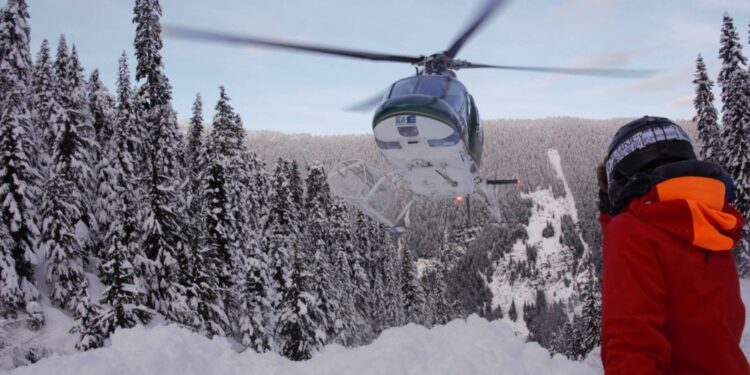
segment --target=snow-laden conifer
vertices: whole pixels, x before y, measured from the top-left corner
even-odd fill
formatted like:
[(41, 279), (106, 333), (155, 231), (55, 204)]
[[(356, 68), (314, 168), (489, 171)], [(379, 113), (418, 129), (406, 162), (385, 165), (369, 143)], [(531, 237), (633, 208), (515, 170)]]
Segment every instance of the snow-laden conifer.
[(316, 281), (313, 285), (314, 289), (310, 291), (316, 298), (316, 307), (320, 313), (315, 315), (317, 319), (314, 323), (318, 332), (322, 334), (321, 341), (326, 342), (337, 337), (342, 328), (343, 320), (349, 318), (340, 315), (340, 308), (341, 296), (345, 291), (335, 278), (333, 262), (334, 257), (342, 257), (344, 249), (333, 249), (343, 244), (335, 243), (333, 236), (334, 224), (332, 220), (332, 208), (333, 204), (324, 168), (318, 162), (308, 167), (308, 174), (306, 180), (306, 193), (304, 203), (305, 211), (304, 254), (310, 266), (310, 271), (316, 275)]
[(99, 315), (100, 306), (91, 302), (87, 288), (83, 288), (77, 291), (73, 301), (71, 301), (75, 308), (73, 312), (73, 316), (75, 323), (74, 327), (70, 331), (70, 333), (77, 333), (79, 337), (75, 345), (76, 349), (83, 351), (91, 349), (95, 349), (103, 346), (104, 336), (96, 320)]
[[(382, 272), (384, 292), (384, 298), (386, 302), (385, 320), (383, 329), (400, 326), (409, 322), (405, 307), (406, 305), (403, 290), (403, 264), (396, 247), (392, 241), (382, 241), (381, 246)], [(378, 237), (383, 238), (385, 237), (381, 227), (378, 227)]]
[(426, 318), (425, 322), (429, 325), (435, 324), (440, 325), (445, 324), (454, 318), (454, 314), (452, 313), (451, 306), (445, 294), (446, 289), (445, 274), (445, 267), (442, 262), (438, 262), (433, 269), (429, 270), (423, 277), (423, 289), (425, 294), (426, 306), (425, 316)]
[(272, 286), (268, 276), (267, 259), (259, 249), (245, 255), (245, 268), (242, 274), (244, 278), (241, 285), (241, 315), (239, 319), (239, 326), (240, 342), (245, 346), (259, 353), (267, 352), (272, 348), (274, 316), (272, 303), (269, 297)]
[(115, 100), (103, 83), (101, 82), (99, 70), (95, 68), (92, 72), (87, 83), (87, 88), (89, 109), (91, 113), (96, 142), (102, 149), (107, 145), (114, 132), (114, 114)]
[(82, 290), (87, 289), (88, 285), (83, 268), (84, 260), (87, 255), (85, 247), (89, 238), (89, 219), (91, 178), (92, 170), (90, 165), (93, 146), (93, 130), (87, 104), (85, 86), (75, 50), (69, 55), (63, 38), (61, 40), (56, 63), (60, 85), (57, 94), (63, 109), (63, 115), (52, 155), (49, 178), (45, 185), (42, 208), (42, 246), (48, 258), (47, 269), (47, 281), (50, 285), (50, 299), (59, 306), (71, 310), (77, 309), (76, 303), (83, 301), (74, 297)]
[[(202, 109), (203, 107), (201, 95), (197, 94), (192, 107), (192, 115), (190, 119), (188, 130), (188, 135), (185, 154), (186, 154), (185, 158), (186, 162), (191, 163), (196, 160), (197, 160), (204, 143), (204, 130)], [(195, 164), (190, 164), (190, 176), (192, 177), (197, 176), (200, 170), (196, 162)]]
[(597, 346), (600, 342), (601, 306), (601, 295), (599, 286), (596, 279), (592, 277), (589, 283), (583, 286), (583, 290), (581, 294), (581, 299), (583, 303), (580, 331), (582, 338), (579, 344), (581, 350), (576, 354), (580, 359), (587, 354)]
[(260, 353), (270, 350), (273, 344), (275, 315), (273, 310), (272, 299), (274, 287), (271, 278), (271, 271), (269, 267), (269, 258), (265, 252), (262, 243), (261, 233), (268, 210), (266, 199), (266, 195), (268, 191), (268, 173), (263, 162), (254, 153), (244, 152), (241, 160), (240, 201), (243, 206), (241, 235), (244, 258), (244, 270), (238, 274), (242, 275), (239, 285), (240, 310), (239, 325), (239, 340), (246, 346)]
[(721, 148), (721, 140), (719, 135), (718, 114), (714, 104), (713, 83), (708, 75), (705, 64), (701, 55), (699, 55), (696, 61), (696, 69), (695, 78), (693, 82), (696, 86), (696, 95), (694, 101), (694, 105), (696, 110), (696, 114), (693, 120), (696, 124), (698, 129), (698, 137), (700, 148), (700, 155), (702, 159), (716, 161), (717, 162)]
[[(721, 136), (722, 140), (722, 149), (720, 162), (734, 182), (735, 199), (733, 205), (746, 217), (750, 212), (750, 75), (745, 67), (747, 60), (742, 54), (742, 46), (730, 15), (725, 13), (721, 39), (721, 47), (719, 56), (722, 62), (722, 68), (717, 81), (722, 90), (722, 99), (723, 103)], [(746, 229), (741, 245), (736, 247), (734, 252), (738, 267), (741, 276), (750, 275), (750, 245)]]
[(46, 178), (49, 162), (57, 135), (57, 129), (62, 116), (62, 108), (56, 97), (55, 92), (57, 84), (48, 42), (45, 38), (36, 57), (33, 75), (32, 118), (36, 125), (39, 134), (42, 182)]
[(419, 324), (422, 318), (422, 311), (425, 303), (424, 292), (419, 281), (416, 265), (416, 261), (411, 250), (407, 247), (401, 248), (401, 287), (403, 298), (404, 313), (406, 317), (407, 322)]
[(723, 141), (720, 162), (725, 168), (729, 169), (730, 160), (733, 156), (733, 144), (737, 139), (735, 133), (748, 119), (748, 110), (744, 93), (747, 73), (745, 69), (747, 59), (742, 52), (742, 45), (732, 17), (725, 12), (721, 34), (721, 45), (719, 56), (722, 66), (717, 81), (721, 91), (721, 97), (723, 105), (722, 112), (722, 122), (721, 137)]
[(16, 272), (15, 261), (10, 251), (14, 244), (9, 232), (4, 223), (0, 223), (0, 302), (0, 316), (4, 316), (5, 312), (14, 309), (14, 301), (22, 301), (23, 297), (20, 290), (18, 273)]
[(349, 222), (349, 217), (344, 203), (339, 199), (333, 198), (330, 212), (331, 232), (331, 251), (333, 278), (338, 303), (336, 324), (337, 334), (334, 341), (345, 346), (361, 345), (367, 340), (372, 329), (361, 309), (357, 309), (356, 302), (358, 298), (362, 303), (367, 295), (368, 283), (366, 273), (359, 263), (354, 261), (353, 256), (355, 252), (352, 237), (352, 227)]
[(58, 135), (52, 152), (47, 183), (54, 178), (63, 178), (72, 183), (73, 188), (72, 197), (75, 201), (79, 217), (71, 218), (78, 239), (87, 252), (92, 251), (92, 231), (95, 227), (95, 219), (94, 198), (96, 181), (95, 166), (95, 156), (98, 151), (87, 99), (86, 82), (83, 77), (83, 72), (75, 46), (69, 51), (64, 36), (60, 37), (55, 65), (55, 70), (57, 81), (55, 96), (63, 109), (58, 128)]
[(142, 227), (144, 251), (150, 262), (140, 266), (147, 282), (148, 303), (168, 319), (174, 321), (189, 321), (189, 313), (185, 298), (185, 288), (181, 283), (184, 279), (180, 265), (181, 259), (184, 265), (188, 249), (183, 231), (186, 223), (184, 201), (180, 195), (183, 179), (183, 167), (180, 162), (179, 154), (183, 143), (177, 127), (176, 115), (171, 105), (171, 87), (163, 71), (161, 52), (162, 43), (160, 22), (161, 10), (158, 0), (136, 0), (133, 21), (136, 25), (136, 34), (134, 42), (137, 62), (135, 76), (141, 83), (139, 90), (139, 124), (147, 128), (146, 154), (140, 206), (143, 213)]
[[(23, 308), (30, 303), (36, 303), (39, 293), (34, 283), (33, 266), (37, 263), (36, 244), (38, 236), (35, 211), (32, 203), (38, 198), (39, 191), (38, 187), (39, 175), (33, 164), (34, 159), (33, 155), (36, 151), (31, 121), (31, 94), (32, 68), (29, 47), (30, 28), (28, 24), (29, 15), (26, 0), (9, 0), (0, 12), (0, 151), (0, 226), (6, 229), (12, 241), (9, 246), (2, 246), (2, 258), (7, 259), (1, 266), (3, 303), (15, 308)], [(12, 262), (14, 270), (10, 269)]]
[[(48, 259), (47, 268), (47, 281), (50, 286), (50, 300), (59, 306), (71, 310), (75, 309), (74, 300), (77, 290), (88, 288), (88, 282), (84, 274), (83, 261), (85, 254), (83, 247), (76, 233), (77, 218), (80, 217), (79, 200), (77, 196), (77, 190), (74, 183), (65, 177), (62, 166), (58, 166), (53, 173), (52, 177), (45, 185), (44, 203), (42, 209), (43, 220), (42, 225), (42, 240), (41, 245), (45, 250)], [(62, 129), (62, 134), (69, 133), (67, 129)]]
[(315, 308), (317, 304), (314, 296), (308, 292), (314, 282), (312, 273), (308, 269), (307, 260), (303, 258), (303, 252), (298, 249), (292, 255), (291, 269), (289, 271), (288, 281), (284, 288), (279, 309), (280, 314), (277, 325), (279, 336), (281, 353), (289, 359), (297, 361), (310, 359), (313, 353), (323, 345), (322, 336), (316, 329), (316, 321), (321, 319), (315, 315), (321, 313)]
[(89, 110), (91, 114), (95, 142), (97, 149), (92, 156), (96, 174), (96, 188), (94, 196), (94, 201), (92, 227), (92, 245), (95, 253), (99, 253), (102, 249), (103, 237), (111, 220), (110, 206), (111, 184), (111, 178), (107, 174), (108, 165), (111, 161), (110, 155), (114, 152), (109, 148), (113, 146), (110, 141), (114, 133), (115, 109), (115, 100), (101, 81), (99, 71), (95, 69), (91, 74), (87, 83), (87, 93)]
[[(134, 160), (136, 156), (137, 133), (132, 108), (132, 94), (126, 57), (124, 53), (119, 62), (117, 106), (114, 115), (114, 131), (108, 143), (107, 152), (102, 158), (100, 176), (104, 182), (100, 184), (99, 199), (106, 200), (108, 219), (105, 227), (101, 228), (104, 234), (99, 275), (106, 288), (100, 300), (103, 308), (99, 312), (96, 321), (104, 335), (108, 336), (118, 328), (130, 328), (140, 322), (145, 323), (150, 320), (152, 312), (144, 306), (145, 296), (144, 283), (133, 264), (145, 258), (141, 251), (136, 189), (137, 175)], [(103, 185), (109, 188), (102, 190)]]
[(242, 130), (225, 91), (221, 86), (211, 133), (205, 147), (203, 164), (205, 169), (201, 174), (201, 183), (203, 210), (205, 225), (203, 246), (197, 255), (202, 261), (196, 272), (199, 280), (198, 297), (198, 313), (208, 334), (223, 334), (233, 331), (226, 314), (229, 310), (235, 311), (240, 307), (236, 294), (244, 264), (240, 238), (242, 205), (237, 187), (240, 179), (236, 161), (242, 151)]
[[(360, 344), (368, 342), (375, 338), (378, 332), (385, 328), (385, 310), (382, 314), (378, 311), (389, 308), (385, 299), (385, 294), (383, 268), (379, 263), (385, 243), (377, 243), (375, 222), (358, 210), (352, 227), (351, 239), (353, 248), (349, 254), (350, 274), (352, 286), (350, 290), (352, 299), (356, 310), (356, 315), (365, 320), (365, 328), (357, 334), (356, 342)], [(341, 202), (336, 208), (337, 217), (343, 216)]]
[(264, 239), (266, 251), (272, 263), (272, 278), (278, 288), (282, 288), (286, 283), (291, 263), (291, 255), (299, 236), (299, 223), (294, 220), (293, 212), (289, 179), (286, 171), (289, 167), (289, 162), (282, 159), (278, 159), (271, 176), (268, 202), (269, 210), (266, 222)]
[(305, 221), (304, 198), (304, 188), (298, 164), (296, 160), (292, 160), (292, 161), (287, 172), (289, 176), (291, 192), (291, 197), (297, 221), (302, 225)]

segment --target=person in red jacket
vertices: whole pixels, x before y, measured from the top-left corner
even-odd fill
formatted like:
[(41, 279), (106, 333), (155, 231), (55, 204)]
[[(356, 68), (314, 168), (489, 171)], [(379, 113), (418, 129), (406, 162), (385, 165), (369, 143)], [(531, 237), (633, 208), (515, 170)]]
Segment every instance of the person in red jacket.
[(644, 117), (621, 127), (609, 146), (607, 158), (599, 170), (601, 223), (603, 227), (603, 250), (601, 356), (606, 375), (627, 374), (694, 374), (749, 375), (750, 371), (747, 360), (739, 346), (745, 320), (745, 309), (740, 296), (738, 275), (731, 250), (737, 242), (745, 220), (730, 204), (732, 197), (732, 183), (720, 166), (710, 162), (697, 160), (688, 136), (680, 127), (666, 118)]

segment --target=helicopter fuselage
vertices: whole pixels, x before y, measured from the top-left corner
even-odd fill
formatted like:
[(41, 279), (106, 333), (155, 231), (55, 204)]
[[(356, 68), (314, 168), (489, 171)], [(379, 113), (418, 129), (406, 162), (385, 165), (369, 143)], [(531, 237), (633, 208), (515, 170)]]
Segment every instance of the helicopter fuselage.
[(415, 194), (431, 197), (446, 198), (472, 194), (482, 177), (479, 172), (483, 146), (483, 133), (478, 112), (473, 99), (462, 83), (450, 75), (442, 74), (423, 74), (399, 80), (390, 86), (373, 118), (373, 131), (377, 145), (393, 169), (408, 183)]

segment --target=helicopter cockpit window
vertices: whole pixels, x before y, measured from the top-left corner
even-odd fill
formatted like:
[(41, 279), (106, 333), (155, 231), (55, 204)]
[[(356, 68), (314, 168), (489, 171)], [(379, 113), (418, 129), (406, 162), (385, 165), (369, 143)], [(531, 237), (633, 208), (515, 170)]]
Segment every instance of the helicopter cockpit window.
[(447, 102), (459, 115), (464, 110), (466, 91), (461, 83), (448, 77), (436, 75), (423, 75), (425, 76), (412, 77), (396, 82), (393, 86), (389, 97), (392, 98), (412, 94), (420, 94), (427, 95), (439, 98)]
[(390, 94), (390, 98), (393, 98), (411, 94), (413, 93), (418, 81), (419, 80), (415, 77), (400, 80), (394, 84)]

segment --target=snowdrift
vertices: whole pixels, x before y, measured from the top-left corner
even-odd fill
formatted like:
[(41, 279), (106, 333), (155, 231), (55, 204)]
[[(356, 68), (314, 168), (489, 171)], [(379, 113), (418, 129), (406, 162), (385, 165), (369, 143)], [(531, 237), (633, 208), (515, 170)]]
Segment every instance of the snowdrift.
[(50, 357), (30, 366), (15, 369), (11, 374), (19, 375), (28, 374), (82, 375), (91, 374), (156, 374), (160, 375), (207, 374), (291, 374), (295, 375), (372, 374), (387, 375), (410, 374), (452, 375), (459, 374), (569, 374), (581, 375), (602, 373), (586, 364), (572, 361), (558, 355), (551, 358), (547, 351), (535, 343), (527, 343), (515, 336), (511, 328), (503, 322), (489, 322), (474, 315), (465, 320), (458, 320), (430, 329), (415, 325), (387, 330), (371, 345), (350, 349), (335, 345), (329, 345), (307, 362), (293, 362), (273, 353), (258, 354), (251, 351), (237, 353), (230, 342), (222, 338), (209, 339), (173, 325), (150, 328), (142, 327), (116, 332), (112, 338), (111, 346), (74, 355)]

